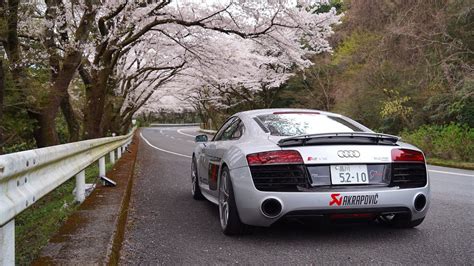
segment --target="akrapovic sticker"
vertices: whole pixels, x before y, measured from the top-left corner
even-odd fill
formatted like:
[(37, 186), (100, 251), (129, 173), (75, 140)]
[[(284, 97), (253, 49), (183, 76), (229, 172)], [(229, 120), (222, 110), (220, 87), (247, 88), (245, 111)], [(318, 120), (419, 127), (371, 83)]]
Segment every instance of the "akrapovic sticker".
[(370, 205), (374, 205), (378, 204), (378, 194), (358, 195), (349, 196), (347, 195), (342, 195), (339, 193), (333, 193), (335, 194), (331, 194), (331, 199), (329, 203), (329, 206), (351, 206)]

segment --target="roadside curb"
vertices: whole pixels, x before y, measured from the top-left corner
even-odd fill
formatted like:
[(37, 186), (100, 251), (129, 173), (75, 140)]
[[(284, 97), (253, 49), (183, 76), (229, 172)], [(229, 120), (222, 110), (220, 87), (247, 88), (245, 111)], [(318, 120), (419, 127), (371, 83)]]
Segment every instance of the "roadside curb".
[(456, 164), (446, 163), (435, 161), (434, 162), (429, 159), (427, 161), (428, 164), (436, 166), (452, 168), (456, 168), (464, 170), (474, 170), (474, 166), (468, 166), (460, 164)]
[(123, 239), (133, 181), (139, 142), (139, 130), (137, 130), (129, 147), (129, 152), (124, 152), (121, 158), (116, 163), (111, 170), (107, 172), (107, 177), (117, 182), (117, 187), (108, 187), (99, 185), (74, 213), (70, 215), (58, 231), (41, 251), (39, 257), (31, 264), (36, 265), (73, 265), (96, 264), (102, 265), (107, 264), (117, 264), (117, 260)]
[(213, 130), (203, 129), (201, 127), (198, 131), (206, 134), (210, 134), (213, 135), (217, 133), (217, 130)]
[(139, 128), (135, 134), (133, 138), (133, 150), (132, 152), (133, 156), (133, 163), (131, 168), (126, 190), (122, 202), (119, 215), (117, 219), (116, 226), (116, 231), (114, 231), (113, 240), (112, 240), (107, 253), (107, 265), (117, 265), (120, 257), (120, 253), (125, 235), (125, 229), (127, 224), (127, 220), (129, 209), (132, 191), (135, 174), (135, 169), (140, 141), (139, 133), (141, 132)]

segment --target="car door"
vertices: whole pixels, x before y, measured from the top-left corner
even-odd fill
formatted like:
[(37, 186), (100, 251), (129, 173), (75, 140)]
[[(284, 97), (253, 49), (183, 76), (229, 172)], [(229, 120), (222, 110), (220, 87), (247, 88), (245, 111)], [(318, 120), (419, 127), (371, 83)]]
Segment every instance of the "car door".
[(241, 119), (237, 118), (232, 120), (228, 127), (223, 129), (222, 133), (216, 136), (208, 147), (209, 147), (206, 151), (206, 156), (209, 160), (208, 167), (208, 183), (209, 193), (217, 197), (217, 184), (219, 172), (222, 163), (222, 159), (225, 153), (230, 147), (241, 135), (242, 124)]
[(210, 189), (209, 184), (209, 176), (212, 176), (212, 171), (216, 171), (215, 166), (217, 164), (216, 159), (212, 156), (213, 152), (216, 148), (216, 142), (220, 139), (223, 134), (232, 124), (237, 118), (235, 117), (231, 117), (225, 122), (217, 132), (211, 141), (203, 144), (202, 153), (199, 160), (199, 176), (201, 183), (201, 188), (208, 191), (208, 193)]

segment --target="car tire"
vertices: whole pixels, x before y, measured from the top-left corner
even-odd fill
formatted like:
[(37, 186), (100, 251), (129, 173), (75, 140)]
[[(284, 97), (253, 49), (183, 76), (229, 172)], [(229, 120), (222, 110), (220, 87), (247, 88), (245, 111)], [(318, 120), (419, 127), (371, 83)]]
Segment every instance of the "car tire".
[(219, 196), (218, 200), (219, 210), (219, 218), (221, 227), (224, 234), (229, 236), (236, 235), (241, 235), (246, 232), (247, 226), (241, 222), (236, 205), (234, 193), (231, 180), (230, 179), (230, 173), (227, 167), (224, 166), (221, 172), (219, 186)]
[(413, 228), (420, 225), (424, 220), (424, 217), (419, 219), (413, 220), (411, 220), (411, 216), (408, 214), (395, 214), (391, 216), (380, 216), (378, 220), (383, 224), (396, 228)]
[(203, 200), (204, 198), (204, 196), (203, 196), (199, 185), (198, 178), (197, 166), (195, 158), (193, 157), (192, 161), (191, 172), (192, 192), (191, 190), (192, 195), (195, 200)]

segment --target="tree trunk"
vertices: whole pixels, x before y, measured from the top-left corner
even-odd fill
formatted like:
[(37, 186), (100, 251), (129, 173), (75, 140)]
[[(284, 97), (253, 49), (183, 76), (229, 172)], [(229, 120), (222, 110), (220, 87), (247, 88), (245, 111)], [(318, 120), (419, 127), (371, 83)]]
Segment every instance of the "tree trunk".
[(105, 106), (107, 83), (109, 76), (111, 73), (110, 69), (105, 68), (98, 71), (94, 71), (92, 75), (92, 81), (90, 86), (86, 86), (86, 103), (84, 113), (84, 138), (89, 139), (98, 138), (103, 136), (103, 125), (104, 127), (103, 119)]
[(48, 108), (48, 110), (44, 109), (41, 113), (32, 113), (31, 115), (37, 122), (37, 126), (33, 133), (36, 141), (37, 147), (45, 147), (59, 144), (59, 138), (55, 126), (55, 120), (57, 112), (54, 112), (53, 108)]
[(117, 133), (121, 132), (121, 122), (120, 110), (119, 110), (115, 112), (110, 120), (109, 131), (112, 132)]
[(117, 97), (113, 95), (107, 94), (106, 99), (106, 106), (104, 109), (104, 114), (102, 120), (102, 129), (104, 133), (104, 134), (113, 133), (119, 134), (120, 132), (120, 105), (117, 105)]
[(79, 140), (80, 136), (80, 125), (72, 106), (70, 102), (70, 98), (68, 94), (65, 98), (64, 96), (61, 103), (61, 109), (66, 121), (68, 129), (69, 135), (69, 142), (75, 142)]
[(62, 68), (58, 74), (57, 77), (49, 91), (49, 100), (46, 106), (41, 109), (39, 113), (35, 115), (38, 122), (38, 127), (34, 132), (38, 147), (42, 147), (60, 144), (56, 129), (55, 121), (61, 105), (64, 100), (68, 101), (68, 88), (70, 83), (74, 76), (82, 58), (82, 54), (76, 50), (68, 54), (64, 59)]

